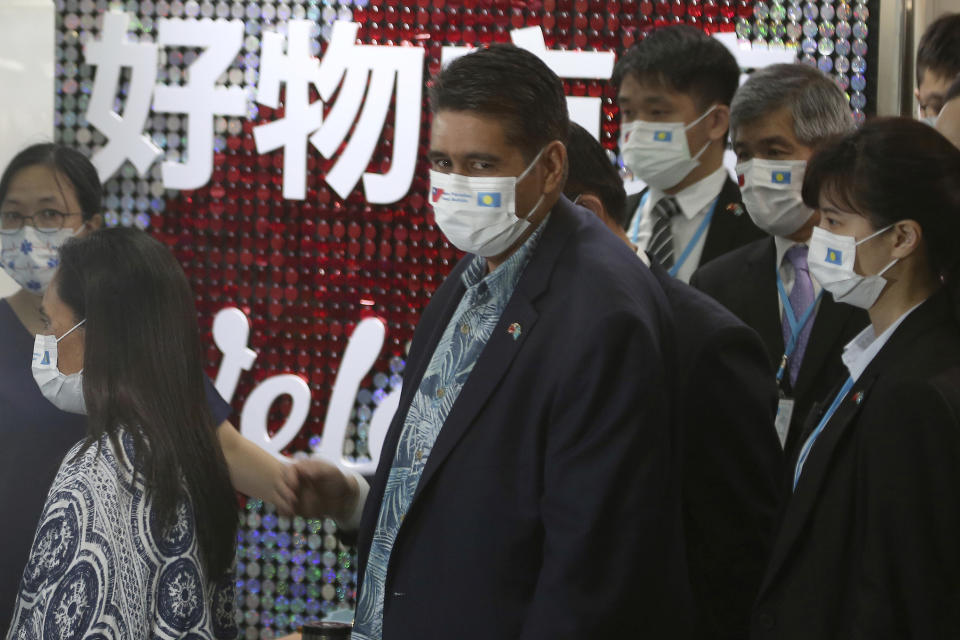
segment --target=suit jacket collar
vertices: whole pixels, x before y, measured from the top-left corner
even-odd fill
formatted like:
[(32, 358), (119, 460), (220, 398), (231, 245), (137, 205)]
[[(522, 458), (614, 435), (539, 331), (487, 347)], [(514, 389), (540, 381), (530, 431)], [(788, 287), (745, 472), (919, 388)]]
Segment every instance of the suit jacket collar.
[[(470, 427), (490, 396), (496, 389), (537, 322), (538, 316), (534, 303), (547, 289), (557, 260), (568, 238), (577, 227), (578, 221), (573, 211), (574, 205), (562, 196), (553, 209), (538, 245), (499, 321), (441, 429), (422, 474), (410, 509), (455, 446)], [(459, 297), (446, 303), (455, 309)]]
[[(908, 316), (852, 387), (832, 418), (817, 440), (807, 459), (799, 482), (786, 510), (779, 535), (774, 547), (760, 593), (764, 593), (776, 579), (800, 538), (806, 523), (812, 513), (824, 484), (831, 461), (837, 447), (861, 410), (864, 400), (868, 400), (871, 389), (878, 379), (910, 357), (916, 340), (947, 321), (955, 324), (948, 295), (941, 290)], [(825, 407), (815, 407), (810, 414), (803, 432), (808, 433), (822, 418)], [(826, 402), (831, 402), (845, 381), (846, 376), (834, 388)]]
[[(449, 414), (434, 445), (409, 508), (411, 512), (417, 507), (417, 500), (452, 450), (469, 428), (491, 394), (497, 387), (537, 322), (538, 316), (534, 303), (548, 288), (553, 270), (568, 239), (580, 224), (574, 205), (562, 195), (551, 212), (538, 244), (522, 276), (495, 329)], [(361, 572), (364, 567), (372, 529), (375, 525), (388, 476), (410, 404), (438, 342), (465, 292), (461, 275), (473, 257), (467, 255), (450, 273), (430, 304), (440, 304), (440, 311), (425, 337), (404, 375), (405, 380), (398, 410), (386, 436), (378, 468), (364, 512), (360, 534)], [(519, 325), (520, 331), (508, 332), (510, 325)]]
[(752, 226), (742, 205), (742, 198), (738, 187), (727, 174), (717, 199), (715, 212), (705, 239), (700, 264), (704, 264), (743, 243), (742, 235), (745, 224)]
[(779, 315), (776, 283), (775, 258), (776, 249), (772, 237), (749, 244), (745, 252), (742, 271), (737, 278), (746, 285), (738, 288), (741, 298), (738, 306), (742, 311), (742, 318), (747, 325), (755, 329), (760, 336), (771, 359), (771, 364), (775, 371), (779, 366), (784, 347)]

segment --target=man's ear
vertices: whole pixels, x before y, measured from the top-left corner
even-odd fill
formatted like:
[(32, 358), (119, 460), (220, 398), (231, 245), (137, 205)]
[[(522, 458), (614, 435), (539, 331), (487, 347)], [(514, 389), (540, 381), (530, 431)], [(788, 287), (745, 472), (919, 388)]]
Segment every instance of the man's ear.
[(558, 192), (566, 181), (567, 175), (567, 156), (565, 144), (558, 140), (553, 140), (544, 150), (542, 157), (543, 166), (546, 168), (546, 174), (544, 188), (544, 193), (554, 193)]
[(710, 140), (726, 142), (726, 138), (730, 122), (730, 106), (723, 104), (718, 104), (708, 116), (708, 121), (709, 125), (708, 136)]

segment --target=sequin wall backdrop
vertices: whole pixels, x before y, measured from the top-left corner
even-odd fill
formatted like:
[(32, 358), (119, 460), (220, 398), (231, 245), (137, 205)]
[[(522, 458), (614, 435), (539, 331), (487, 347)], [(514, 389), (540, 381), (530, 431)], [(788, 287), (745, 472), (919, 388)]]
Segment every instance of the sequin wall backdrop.
[[(255, 102), (263, 32), (285, 32), (289, 20), (305, 19), (315, 23), (312, 52), (321, 57), (336, 19), (358, 22), (361, 43), (388, 46), (416, 46), (425, 48), (425, 78), (439, 70), (441, 47), (510, 41), (510, 29), (540, 25), (548, 49), (622, 51), (652, 29), (674, 23), (689, 23), (710, 32), (733, 32), (755, 46), (798, 45), (798, 58), (832, 75), (848, 94), (858, 120), (871, 111), (875, 93), (875, 27), (879, 1), (719, 0), (435, 0), (277, 1), (243, 2), (57, 0), (56, 139), (92, 154), (107, 141), (85, 118), (97, 69), (84, 62), (83, 44), (99, 37), (104, 11), (117, 8), (131, 14), (130, 36), (133, 41), (155, 42), (159, 18), (243, 20), (243, 47), (219, 84), (243, 88), (248, 97), (247, 117), (214, 117), (214, 170), (209, 184), (193, 192), (165, 190), (158, 161), (142, 177), (128, 161), (106, 185), (105, 211), (108, 225), (139, 225), (167, 243), (181, 260), (194, 289), (206, 341), (207, 372), (214, 377), (222, 356), (211, 338), (212, 317), (222, 308), (236, 305), (251, 321), (250, 347), (259, 354), (253, 368), (242, 376), (232, 403), (238, 411), (256, 384), (278, 373), (296, 372), (308, 380), (313, 398), (308, 420), (286, 452), (309, 450), (321, 433), (326, 408), (348, 336), (363, 316), (376, 315), (387, 321), (387, 342), (379, 359), (362, 385), (351, 416), (344, 455), (359, 458), (368, 457), (367, 432), (373, 410), (390, 390), (400, 385), (405, 347), (424, 305), (459, 257), (433, 225), (424, 196), (427, 186), (428, 111), (424, 92), (416, 173), (407, 196), (391, 205), (369, 205), (360, 186), (344, 199), (323, 181), (332, 162), (312, 149), (308, 152), (306, 200), (283, 199), (283, 151), (258, 154), (251, 130), (283, 114)], [(355, 551), (338, 544), (334, 522), (279, 518), (270, 506), (252, 500), (247, 503), (238, 544), (238, 617), (245, 638), (268, 638), (286, 634), (307, 620), (353, 605), (356, 590)], [(188, 145), (186, 115), (151, 113), (144, 129), (170, 162), (182, 158)], [(602, 97), (601, 135), (604, 146), (615, 151), (618, 129), (614, 92), (601, 81), (565, 79), (568, 95)], [(181, 87), (199, 49), (160, 48), (157, 83)], [(392, 158), (393, 118), (389, 115), (367, 171), (387, 172)], [(291, 406), (283, 398), (274, 403), (269, 416), (270, 433), (281, 426)], [(116, 110), (121, 111), (131, 83), (128, 70), (121, 77)]]

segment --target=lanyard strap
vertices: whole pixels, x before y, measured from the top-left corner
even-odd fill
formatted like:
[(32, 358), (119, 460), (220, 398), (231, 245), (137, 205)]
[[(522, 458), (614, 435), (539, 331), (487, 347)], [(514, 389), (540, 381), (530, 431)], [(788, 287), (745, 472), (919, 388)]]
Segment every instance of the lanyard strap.
[(798, 344), (800, 335), (812, 316), (823, 294), (822, 289), (813, 302), (798, 320), (795, 312), (791, 304), (778, 268), (777, 273), (777, 285), (779, 294), (784, 310), (784, 316), (791, 329), (791, 336), (785, 347), (785, 351), (776, 378), (778, 382), (782, 380), (788, 360), (793, 354)]
[(827, 425), (854, 384), (853, 378), (849, 377), (840, 390), (831, 405), (805, 443), (800, 453), (796, 466), (793, 483), (793, 489), (795, 491), (806, 460), (813, 446), (815, 441)]
[[(719, 195), (713, 202), (710, 209), (690, 240), (678, 259), (669, 270), (669, 275), (675, 277), (694, 249), (708, 228), (716, 209), (719, 199)], [(640, 223), (643, 213), (643, 209), (649, 197), (649, 190), (642, 196), (634, 217), (634, 222), (631, 237), (634, 244), (638, 244), (639, 228)]]

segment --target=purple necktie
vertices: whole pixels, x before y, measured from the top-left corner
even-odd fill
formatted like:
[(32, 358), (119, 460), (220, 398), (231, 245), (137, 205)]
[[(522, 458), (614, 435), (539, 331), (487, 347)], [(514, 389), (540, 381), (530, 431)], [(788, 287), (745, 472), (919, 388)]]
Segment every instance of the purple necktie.
[[(789, 301), (795, 317), (798, 322), (802, 320), (810, 305), (814, 303), (814, 290), (807, 263), (808, 247), (804, 245), (794, 245), (785, 253), (785, 259), (794, 267), (794, 284), (789, 296)], [(795, 385), (813, 323), (812, 315), (801, 330), (795, 349), (788, 361), (788, 369), (791, 386)], [(782, 324), (784, 344), (788, 343), (793, 333), (785, 313)]]

